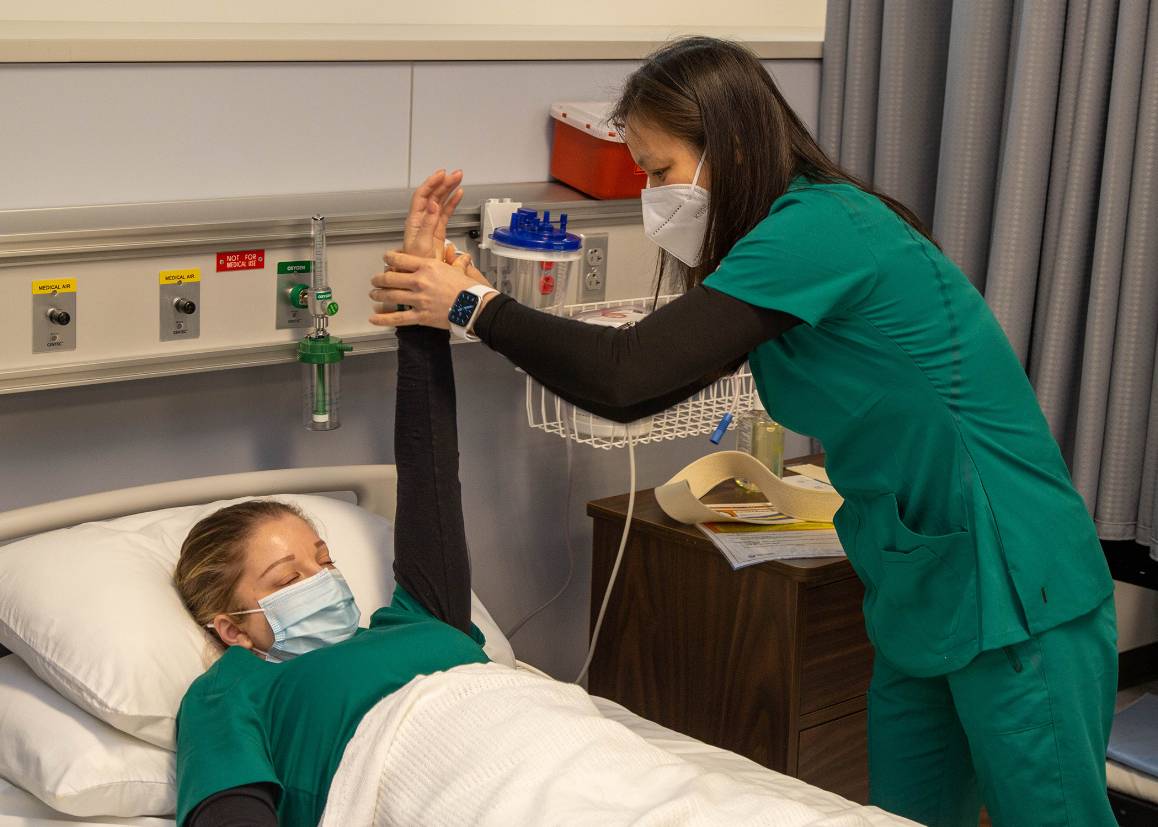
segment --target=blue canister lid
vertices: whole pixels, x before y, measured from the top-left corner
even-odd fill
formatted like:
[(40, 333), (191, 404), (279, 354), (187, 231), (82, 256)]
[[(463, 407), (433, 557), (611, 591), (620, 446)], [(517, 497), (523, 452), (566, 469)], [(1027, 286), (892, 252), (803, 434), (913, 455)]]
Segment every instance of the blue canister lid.
[(539, 218), (537, 211), (526, 208), (519, 208), (512, 216), (510, 226), (495, 229), (491, 237), (495, 241), (506, 246), (530, 250), (567, 252), (580, 250), (583, 241), (578, 235), (567, 233), (567, 215), (562, 212), (557, 226), (552, 224), (549, 211), (544, 211), (543, 218)]

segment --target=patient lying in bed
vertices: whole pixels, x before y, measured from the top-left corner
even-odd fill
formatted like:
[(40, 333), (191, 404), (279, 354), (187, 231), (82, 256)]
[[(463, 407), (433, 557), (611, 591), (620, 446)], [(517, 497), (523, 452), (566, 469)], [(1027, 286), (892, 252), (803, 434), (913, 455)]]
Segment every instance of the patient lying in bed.
[(245, 814), (247, 823), (317, 824), (345, 747), (369, 708), (416, 677), (486, 660), (481, 633), (470, 624), (470, 572), (459, 490), (454, 386), (447, 332), (430, 329), (399, 330), (400, 342), (395, 434), (398, 487), (395, 571), (397, 586), (391, 605), (375, 611), (369, 629), (358, 629), (359, 611), (339, 571), (340, 548), (331, 553), (308, 522), (288, 505), (260, 500), (227, 507), (196, 524), (185, 541), (175, 575), (178, 590), (195, 619), (212, 630), (228, 650), (188, 691), (178, 717), (178, 823), (198, 827)]

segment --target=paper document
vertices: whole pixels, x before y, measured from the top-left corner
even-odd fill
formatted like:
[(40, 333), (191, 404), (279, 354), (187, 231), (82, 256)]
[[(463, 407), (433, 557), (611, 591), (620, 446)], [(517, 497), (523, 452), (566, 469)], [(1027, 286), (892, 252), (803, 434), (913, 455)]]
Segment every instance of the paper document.
[(801, 489), (832, 492), (836, 489), (829, 483), (803, 475), (797, 475), (795, 476), (786, 476), (781, 478), (784, 483)]
[(816, 557), (843, 557), (844, 553), (832, 524), (802, 521), (775, 512), (767, 503), (759, 504), (746, 504), (712, 505), (715, 509), (737, 517), (761, 519), (765, 524), (737, 523), (701, 523), (697, 526), (720, 550), (734, 569), (767, 561)]
[[(761, 521), (757, 527), (764, 525), (774, 525), (778, 526), (804, 524), (802, 520), (786, 515), (777, 511), (767, 502), (754, 503), (748, 502), (744, 503), (712, 503), (712, 509), (728, 516)], [(831, 526), (831, 524), (815, 523), (809, 523), (809, 525), (820, 525)], [(713, 525), (717, 523), (707, 523)]]
[(792, 471), (797, 474), (831, 485), (830, 480), (824, 468), (813, 464), (799, 464), (801, 465), (788, 466), (786, 470)]

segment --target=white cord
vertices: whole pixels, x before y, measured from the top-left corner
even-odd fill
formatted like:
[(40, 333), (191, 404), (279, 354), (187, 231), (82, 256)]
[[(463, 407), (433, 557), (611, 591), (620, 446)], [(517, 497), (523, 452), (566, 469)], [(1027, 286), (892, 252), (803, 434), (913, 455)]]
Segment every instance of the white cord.
[[(586, 675), (593, 657), (609, 601), (623, 557), (633, 516), (636, 485), (636, 468), (634, 452), (634, 441), (629, 424), (625, 426), (629, 460), (629, 498), (624, 528), (620, 543), (601, 605), (584, 663), (574, 683), (579, 683)], [(573, 578), (575, 557), (571, 543), (570, 528), (570, 506), (573, 488), (573, 465), (572, 440), (568, 421), (566, 415), (561, 417), (566, 445), (567, 471), (568, 481), (564, 521), (565, 542), (568, 556), (568, 574), (562, 586), (551, 598), (516, 623), (505, 633), (508, 638), (513, 637), (532, 619), (560, 598), (570, 586)], [(729, 411), (734, 413), (738, 407), (743, 385), (742, 366), (732, 375), (733, 395)]]
[(732, 375), (733, 395), (730, 410), (735, 416), (739, 405), (739, 401), (741, 394), (742, 384), (741, 374), (744, 369), (743, 363)]
[(574, 683), (579, 683), (586, 675), (593, 657), (610, 597), (624, 553), (633, 516), (636, 488), (636, 468), (634, 452), (634, 442), (629, 423), (627, 430), (627, 440), (630, 474), (629, 496), (624, 528), (617, 554), (610, 575), (584, 664)]
[(564, 439), (566, 444), (567, 488), (563, 524), (565, 544), (568, 558), (568, 572), (565, 580), (561, 587), (545, 602), (525, 616), (504, 633), (509, 640), (516, 634), (532, 619), (551, 605), (564, 594), (573, 580), (575, 557), (571, 542), (570, 519), (570, 507), (574, 483), (573, 464), (573, 443), (566, 415), (561, 418), (564, 431)]

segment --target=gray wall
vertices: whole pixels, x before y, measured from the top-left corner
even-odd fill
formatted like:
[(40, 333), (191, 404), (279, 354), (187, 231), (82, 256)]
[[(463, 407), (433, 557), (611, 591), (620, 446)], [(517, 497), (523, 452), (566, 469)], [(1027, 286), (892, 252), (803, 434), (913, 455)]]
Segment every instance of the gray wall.
[[(632, 61), (493, 62), (446, 63), (116, 64), (4, 65), (0, 70), (0, 103), (11, 114), (0, 133), (0, 209), (413, 187), (436, 167), (464, 168), (469, 184), (547, 181), (552, 123), (548, 115), (552, 102), (612, 100), (623, 78), (639, 64)], [(765, 62), (804, 121), (815, 129), (819, 100), (819, 60), (782, 60)]]

